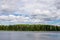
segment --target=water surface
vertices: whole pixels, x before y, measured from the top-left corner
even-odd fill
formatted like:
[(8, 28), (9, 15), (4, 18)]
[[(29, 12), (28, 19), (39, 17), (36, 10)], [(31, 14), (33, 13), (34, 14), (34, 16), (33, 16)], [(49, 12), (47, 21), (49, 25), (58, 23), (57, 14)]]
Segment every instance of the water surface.
[(0, 40), (60, 40), (60, 32), (21, 32), (17, 31), (19, 32), (13, 31), (0, 31)]

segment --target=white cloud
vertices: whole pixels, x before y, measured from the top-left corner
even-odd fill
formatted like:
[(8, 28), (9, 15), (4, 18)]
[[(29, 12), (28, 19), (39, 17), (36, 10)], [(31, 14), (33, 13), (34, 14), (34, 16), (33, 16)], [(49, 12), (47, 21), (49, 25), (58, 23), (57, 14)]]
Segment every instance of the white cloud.
[(0, 20), (8, 21), (15, 22), (24, 22), (30, 18), (28, 17), (18, 16), (10, 15), (6, 16), (2, 15), (1, 17), (0, 15)]
[[(15, 23), (19, 22), (22, 23), (20, 22), (24, 22), (28, 23), (26, 22), (37, 23), (44, 23), (51, 22), (55, 20), (59, 20), (60, 18), (60, 5), (59, 7), (60, 3), (59, 4), (60, 1), (59, 0), (55, 1), (57, 0), (3, 0), (1, 1), (0, 2), (0, 20), (2, 20), (10, 22), (17, 22)], [(16, 16), (16, 13), (18, 15), (22, 14), (22, 16)], [(28, 17), (23, 16), (25, 15), (28, 15)]]

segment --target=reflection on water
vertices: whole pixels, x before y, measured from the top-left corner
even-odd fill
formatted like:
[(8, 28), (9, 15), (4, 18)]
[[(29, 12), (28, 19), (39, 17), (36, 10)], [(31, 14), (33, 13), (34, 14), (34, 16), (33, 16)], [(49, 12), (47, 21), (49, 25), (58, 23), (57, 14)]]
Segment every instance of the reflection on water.
[(0, 31), (0, 40), (60, 40), (60, 33), (58, 32), (19, 32), (9, 31), (11, 32), (5, 31)]

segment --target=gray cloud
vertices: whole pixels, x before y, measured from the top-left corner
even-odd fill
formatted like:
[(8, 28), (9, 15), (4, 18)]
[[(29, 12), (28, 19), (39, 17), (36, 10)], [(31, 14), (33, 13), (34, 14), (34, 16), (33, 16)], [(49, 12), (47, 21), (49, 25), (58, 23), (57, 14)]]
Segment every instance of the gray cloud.
[(56, 1), (55, 5), (57, 9), (60, 9), (60, 0), (56, 0), (55, 3)]

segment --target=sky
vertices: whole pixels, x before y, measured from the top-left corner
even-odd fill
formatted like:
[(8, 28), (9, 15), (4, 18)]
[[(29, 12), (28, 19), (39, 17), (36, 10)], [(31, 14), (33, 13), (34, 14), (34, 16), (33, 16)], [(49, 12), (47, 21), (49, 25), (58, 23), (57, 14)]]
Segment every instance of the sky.
[(0, 24), (50, 24), (53, 25), (51, 24), (56, 25), (60, 25), (60, 0), (0, 0)]

